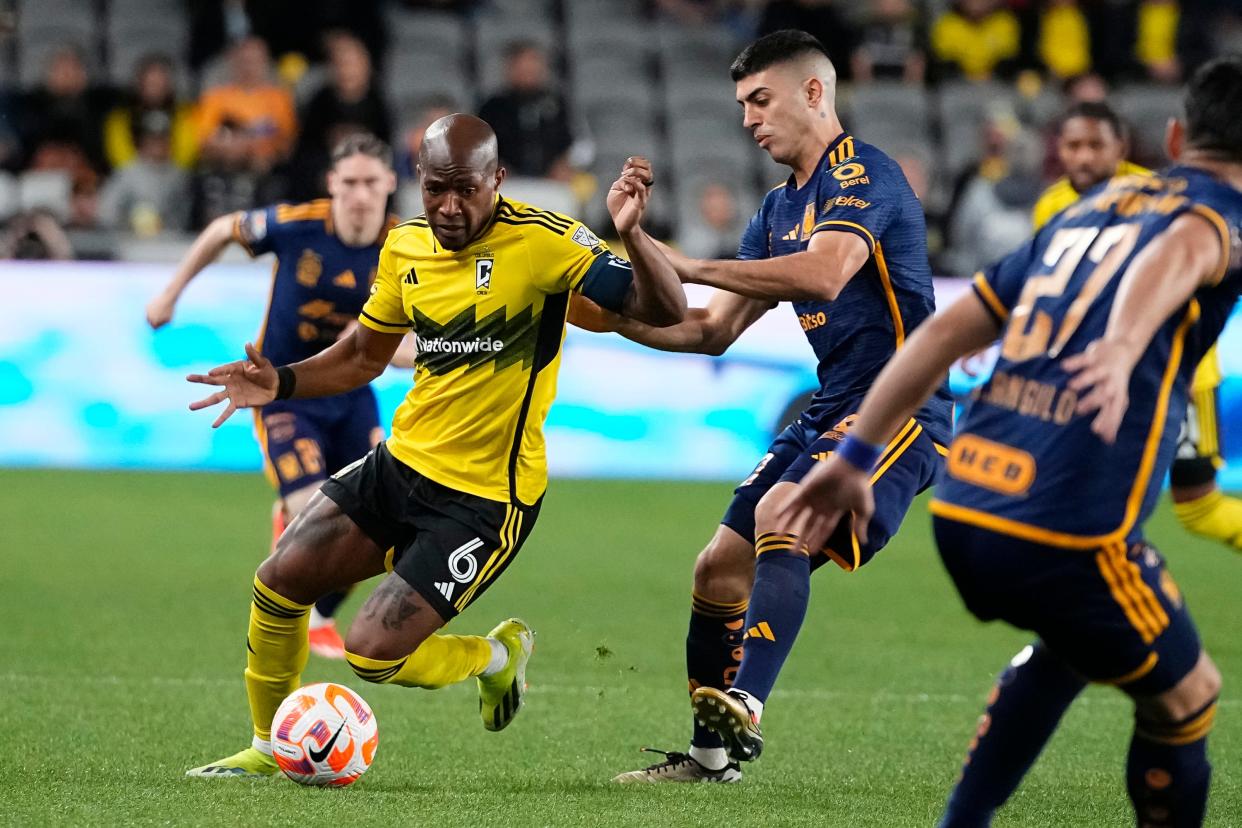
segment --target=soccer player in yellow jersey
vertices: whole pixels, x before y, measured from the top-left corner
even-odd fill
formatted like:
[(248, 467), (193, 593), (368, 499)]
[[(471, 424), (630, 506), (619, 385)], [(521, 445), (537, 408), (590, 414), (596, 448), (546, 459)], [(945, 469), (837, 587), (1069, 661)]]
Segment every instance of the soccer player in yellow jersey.
[[(1217, 485), (1216, 474), (1220, 461), (1219, 431), (1216, 414), (1216, 394), (1222, 378), (1214, 345), (1201, 361), (1195, 375), (1175, 459), (1170, 471), (1171, 494), (1175, 513), (1184, 527), (1193, 533), (1227, 543), (1237, 550), (1242, 550), (1242, 500), (1224, 495)], [(1129, 175), (1149, 175), (1151, 171), (1124, 159), (1128, 151), (1126, 132), (1118, 115), (1106, 103), (1084, 102), (1071, 107), (1061, 119), (1057, 148), (1066, 175), (1049, 187), (1040, 197), (1033, 210), (1032, 222), (1036, 231), (1090, 189), (1114, 177)]]
[(252, 747), (187, 773), (192, 776), (268, 776), (278, 769), (271, 755), (270, 730), (275, 709), (298, 685), (307, 658), (306, 615), (318, 596), (384, 572), (388, 573), (363, 605), (346, 636), (347, 661), (360, 677), (373, 682), (434, 689), (477, 676), (482, 720), (486, 730), (503, 730), (521, 708), (534, 633), (518, 618), (502, 622), (486, 636), (436, 634), (439, 629), (481, 595), (512, 562), (537, 518), (547, 479), (543, 423), (554, 396), (570, 294), (577, 291), (604, 307), (655, 326), (677, 324), (685, 315), (686, 301), (679, 278), (640, 225), (652, 180), (646, 160), (630, 159), (607, 195), (608, 208), (632, 260), (619, 259), (584, 225), (568, 217), (504, 199), (497, 193), (506, 171), (498, 166), (496, 136), (485, 121), (457, 113), (430, 125), (418, 159), (425, 214), (391, 230), (381, 251), (378, 274), (356, 330), (330, 348), (301, 362), (276, 367), (248, 344), (247, 358), (187, 379), (224, 388), (191, 406), (195, 410), (228, 401), (215, 426), (239, 408), (261, 406), (274, 400), (338, 394), (368, 383), (383, 370), (411, 327), (419, 345), (414, 386), (395, 415), (390, 439), (328, 480), (281, 537), (275, 554), (260, 565), (254, 580), (245, 676), (253, 723)]

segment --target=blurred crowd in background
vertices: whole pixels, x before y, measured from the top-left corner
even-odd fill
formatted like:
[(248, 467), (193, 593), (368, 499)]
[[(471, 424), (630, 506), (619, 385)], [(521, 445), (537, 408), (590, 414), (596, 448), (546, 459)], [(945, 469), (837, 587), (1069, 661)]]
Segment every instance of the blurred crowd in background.
[(474, 111), (494, 125), (512, 181), (506, 188), (545, 207), (582, 215), (605, 235), (609, 230), (602, 195), (626, 154), (649, 154), (662, 175), (652, 229), (699, 256), (730, 256), (760, 196), (785, 176), (745, 134), (728, 78), (728, 61), (749, 38), (782, 28), (804, 28), (824, 41), (839, 71), (841, 109), (848, 130), (896, 156), (925, 204), (938, 272), (963, 275), (1014, 245), (1030, 231), (1030, 209), (1042, 189), (1060, 174), (1053, 142), (1059, 113), (1073, 101), (1110, 100), (1127, 121), (1133, 160), (1159, 166), (1164, 121), (1177, 112), (1178, 83), (1199, 64), (1221, 52), (1242, 51), (1242, 0), (957, 0), (949, 4), (908, 0), (430, 0), (72, 0), (0, 0), (0, 257), (120, 258), (140, 240), (177, 243), (218, 215), (264, 203), (321, 197), (331, 145), (351, 131), (368, 130), (393, 143), (401, 184), (393, 210), (407, 216), (420, 210), (414, 159), (427, 124), (454, 110)]

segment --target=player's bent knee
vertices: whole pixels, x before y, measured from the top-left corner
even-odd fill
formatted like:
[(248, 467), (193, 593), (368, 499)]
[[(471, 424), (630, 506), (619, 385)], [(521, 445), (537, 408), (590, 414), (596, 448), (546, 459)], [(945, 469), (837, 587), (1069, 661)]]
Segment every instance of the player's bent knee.
[(1165, 725), (1183, 723), (1200, 715), (1219, 698), (1222, 686), (1221, 674), (1212, 660), (1203, 652), (1194, 668), (1171, 689), (1156, 696), (1136, 699), (1136, 714), (1141, 721), (1157, 722)]
[(707, 599), (724, 602), (735, 602), (747, 600), (754, 575), (753, 548), (734, 531), (722, 528), (697, 557), (694, 572), (694, 591)]
[(781, 506), (792, 490), (796, 488), (797, 484), (789, 482), (782, 482), (775, 485), (761, 498), (755, 509), (756, 535), (783, 530), (777, 521)]

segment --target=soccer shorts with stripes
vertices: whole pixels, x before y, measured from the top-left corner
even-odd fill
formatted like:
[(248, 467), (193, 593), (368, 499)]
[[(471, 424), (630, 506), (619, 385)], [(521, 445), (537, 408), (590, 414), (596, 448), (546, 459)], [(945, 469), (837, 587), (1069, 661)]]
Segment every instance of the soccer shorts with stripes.
[(1048, 546), (939, 516), (934, 519), (936, 541), (942, 559), (969, 611), (982, 621), (1000, 620), (1037, 634), (1049, 648), (1083, 677), (1094, 682), (1114, 684), (1135, 695), (1155, 695), (1172, 688), (1193, 669), (1202, 651), (1198, 634), (1181, 594), (1158, 551), (1145, 541), (1120, 542), (1096, 549), (1078, 550)]
[(516, 506), (452, 489), (430, 479), (396, 459), (382, 442), (363, 458), (327, 480), (320, 491), (338, 505), (380, 548), (392, 550), (385, 565), (417, 590), (446, 621), (457, 615), (487, 590), (514, 560), (538, 518), (541, 502), (531, 506)]
[[(870, 560), (898, 530), (914, 498), (937, 480), (943, 468), (944, 448), (936, 444), (917, 420), (910, 419), (886, 446), (872, 474), (875, 510), (868, 528), (867, 543), (860, 543), (849, 520), (843, 520), (823, 549), (811, 554), (812, 567), (816, 568), (830, 560), (847, 571), (852, 571)], [(755, 509), (764, 495), (778, 482), (798, 482), (819, 462), (826, 460), (840, 444), (848, 430), (856, 405), (826, 417), (812, 419), (804, 415), (786, 427), (774, 441), (755, 469), (737, 488), (721, 523), (753, 543), (755, 531)]]

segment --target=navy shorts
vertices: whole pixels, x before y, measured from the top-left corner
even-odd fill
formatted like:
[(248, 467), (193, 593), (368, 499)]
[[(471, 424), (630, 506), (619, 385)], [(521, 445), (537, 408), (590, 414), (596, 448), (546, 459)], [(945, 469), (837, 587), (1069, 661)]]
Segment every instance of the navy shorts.
[(1082, 676), (1094, 682), (1114, 684), (1135, 695), (1155, 695), (1171, 688), (1190, 672), (1200, 657), (1201, 646), (1196, 627), (1160, 553), (1147, 542), (1120, 543), (1095, 550), (1073, 550), (1036, 543), (938, 516), (934, 520), (936, 541), (943, 561), (968, 609), (982, 621), (1000, 620), (1037, 634), (1051, 650)]
[[(858, 542), (849, 521), (842, 521), (822, 551), (812, 555), (812, 567), (816, 568), (830, 560), (849, 572), (868, 562), (897, 531), (914, 498), (936, 482), (943, 467), (943, 448), (936, 444), (917, 421), (911, 419), (887, 446), (872, 476), (875, 505), (866, 543)], [(817, 422), (801, 416), (779, 434), (752, 473), (735, 489), (734, 497), (721, 522), (753, 544), (755, 532), (755, 509), (764, 495), (778, 482), (798, 482), (819, 462), (828, 458), (844, 438), (855, 415), (850, 410), (837, 417), (820, 418)], [(826, 430), (820, 423), (833, 423)]]
[(256, 412), (256, 428), (265, 459), (265, 465), (269, 478), (279, 490), (281, 497), (308, 486), (320, 484), (331, 475), (372, 450), (376, 431), (380, 428), (378, 405), (373, 391), (368, 386), (341, 395), (316, 399), (275, 401)]

